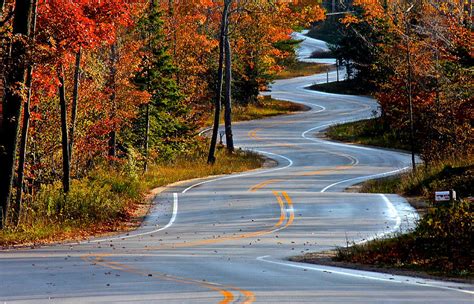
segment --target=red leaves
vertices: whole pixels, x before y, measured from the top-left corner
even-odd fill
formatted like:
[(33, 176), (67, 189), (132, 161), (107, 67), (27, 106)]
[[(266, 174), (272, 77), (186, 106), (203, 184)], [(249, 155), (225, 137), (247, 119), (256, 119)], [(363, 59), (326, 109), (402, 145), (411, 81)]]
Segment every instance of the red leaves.
[(75, 52), (80, 48), (94, 48), (104, 43), (109, 44), (115, 41), (117, 28), (121, 26), (129, 26), (132, 24), (131, 13), (131, 6), (125, 2), (120, 0), (105, 0), (101, 1), (83, 0), (79, 1), (59, 0), (40, 0), (38, 6), (38, 42), (47, 46), (56, 53), (59, 57), (67, 52)]

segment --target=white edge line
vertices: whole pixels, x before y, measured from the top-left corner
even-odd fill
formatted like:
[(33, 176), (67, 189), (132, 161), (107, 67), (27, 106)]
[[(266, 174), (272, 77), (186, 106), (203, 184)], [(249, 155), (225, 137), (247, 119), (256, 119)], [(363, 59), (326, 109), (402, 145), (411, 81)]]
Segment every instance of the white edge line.
[(387, 172), (372, 175), (364, 176), (343, 180), (329, 185), (324, 188), (319, 192), (323, 193), (325, 192), (329, 189), (340, 184), (351, 182), (353, 181), (366, 180), (394, 175), (405, 171), (409, 169), (411, 167), (406, 167)]
[[(445, 282), (440, 282), (412, 277), (386, 274), (380, 273), (381, 276), (369, 275), (371, 272), (354, 270), (346, 271), (342, 268), (327, 266), (311, 266), (307, 264), (303, 265), (299, 265), (294, 263), (266, 260), (272, 256), (267, 255), (256, 258), (260, 261), (272, 264), (301, 269), (311, 270), (326, 273), (330, 273), (345, 276), (378, 281), (402, 284), (412, 285), (420, 287), (428, 287), (453, 291), (469, 294), (474, 294), (474, 291), (457, 288), (453, 287), (438, 285), (436, 283), (441, 284)], [(382, 275), (389, 276), (391, 278), (383, 278)]]
[(86, 241), (80, 243), (80, 244), (104, 242), (116, 240), (122, 240), (137, 237), (149, 235), (166, 229), (173, 225), (176, 219), (178, 211), (178, 193), (173, 193), (173, 208), (172, 215), (168, 223), (163, 227), (150, 231), (142, 233), (123, 236), (119, 236), (111, 238)]
[(192, 189), (201, 185), (217, 181), (235, 178), (249, 176), (257, 175), (286, 169), (292, 166), (293, 165), (293, 161), (289, 158), (285, 156), (269, 152), (262, 151), (250, 149), (246, 151), (248, 151), (279, 157), (287, 161), (288, 163), (289, 164), (283, 167), (279, 167), (272, 169), (247, 173), (231, 175), (226, 176), (210, 180), (203, 181), (192, 185), (183, 190), (181, 193), (185, 193)]

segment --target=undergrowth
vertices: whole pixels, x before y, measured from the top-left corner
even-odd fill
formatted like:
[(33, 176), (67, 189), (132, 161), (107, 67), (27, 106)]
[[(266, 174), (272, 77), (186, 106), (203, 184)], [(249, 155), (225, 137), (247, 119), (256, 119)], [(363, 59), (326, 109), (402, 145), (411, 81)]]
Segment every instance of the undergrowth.
[(44, 243), (68, 239), (79, 239), (95, 234), (127, 229), (137, 225), (137, 213), (144, 204), (144, 199), (147, 193), (153, 188), (167, 185), (174, 182), (213, 175), (226, 174), (254, 169), (262, 166), (264, 160), (259, 156), (251, 152), (238, 151), (230, 156), (221, 146), (217, 153), (217, 162), (213, 165), (207, 165), (206, 145), (201, 145), (194, 154), (184, 153), (166, 161), (158, 160), (151, 164), (147, 173), (142, 173), (142, 167), (136, 159), (130, 158), (121, 162), (99, 165), (84, 178), (72, 180), (70, 193), (64, 194), (60, 182), (42, 186), (37, 192), (26, 197), (22, 210), (20, 224), (16, 227), (8, 227), (0, 231), (0, 246), (33, 243)]
[(420, 221), (416, 229), (408, 234), (400, 234), (391, 238), (374, 240), (366, 243), (343, 247), (337, 249), (336, 260), (354, 263), (370, 264), (378, 266), (386, 266), (404, 269), (421, 270), (436, 275), (459, 277), (473, 277), (472, 243), (474, 212), (473, 204), (466, 200), (461, 200), (448, 205), (438, 206), (430, 208), (428, 212)]

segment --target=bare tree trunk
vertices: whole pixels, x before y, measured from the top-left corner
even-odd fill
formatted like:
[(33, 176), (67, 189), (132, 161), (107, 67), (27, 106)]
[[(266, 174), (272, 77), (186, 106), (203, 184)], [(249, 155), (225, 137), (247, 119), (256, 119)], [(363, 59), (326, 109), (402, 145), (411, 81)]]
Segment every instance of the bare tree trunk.
[(210, 147), (208, 158), (208, 163), (212, 164), (215, 163), (215, 153), (217, 142), (220, 118), (221, 103), (222, 93), (223, 73), (224, 57), (224, 42), (225, 30), (227, 22), (229, 5), (226, 3), (223, 10), (222, 17), (220, 33), (219, 42), (219, 64), (217, 74), (217, 83), (215, 105), (214, 121)]
[[(22, 95), (19, 89), (25, 82), (27, 68), (25, 56), (27, 51), (27, 46), (21, 40), (15, 40), (12, 46), (10, 60), (11, 64), (5, 78), (5, 86), (6, 90), (3, 102), (3, 118), (0, 130), (0, 212), (0, 228), (4, 227), (7, 221), (10, 200), (12, 192), (18, 137), (19, 125), (23, 101)], [(13, 34), (28, 36), (31, 22), (31, 0), (17, 0), (15, 4), (15, 10), (13, 22)]]
[(74, 143), (75, 129), (77, 117), (77, 112), (79, 92), (80, 76), (80, 70), (82, 51), (80, 47), (76, 55), (75, 67), (74, 82), (73, 88), (72, 105), (72, 110), (70, 127), (69, 132), (69, 164), (71, 165), (73, 149)]
[[(31, 90), (33, 80), (32, 75), (34, 67), (34, 63), (30, 63), (28, 67), (27, 74), (26, 89), (27, 87), (27, 95), (26, 102), (24, 106), (23, 117), (23, 124), (22, 129), (19, 156), (18, 174), (17, 183), (17, 187), (15, 204), (13, 208), (12, 221), (12, 225), (18, 225), (21, 212), (21, 205), (23, 196), (24, 170), (25, 165), (26, 161), (26, 155), (28, 140), (28, 135), (30, 119), (30, 112)], [(37, 0), (33, 0), (32, 3), (31, 28), (30, 31), (31, 40), (34, 44), (36, 26), (37, 6)]]
[(411, 63), (410, 40), (410, 25), (409, 21), (406, 21), (406, 25), (407, 29), (406, 28), (407, 35), (406, 42), (407, 52), (406, 50), (407, 70), (407, 74), (408, 78), (407, 82), (407, 91), (409, 106), (409, 111), (410, 133), (410, 145), (411, 149), (412, 169), (414, 171), (416, 170), (415, 155), (414, 132), (413, 102), (412, 91), (413, 90), (412, 85), (412, 68)]
[(61, 122), (62, 144), (63, 170), (63, 189), (65, 193), (68, 193), (70, 189), (70, 173), (69, 150), (68, 132), (67, 121), (67, 104), (65, 91), (64, 70), (62, 63), (57, 71), (60, 84), (59, 89), (59, 94), (61, 113)]
[[(110, 84), (112, 92), (110, 96), (111, 108), (111, 117), (113, 121), (115, 118), (116, 104), (116, 73), (117, 51), (117, 46), (114, 42), (111, 47), (111, 52), (110, 59), (111, 63), (110, 70)], [(116, 156), (116, 132), (114, 124), (113, 128), (109, 135), (109, 140), (108, 144), (109, 146), (109, 150), (108, 154), (111, 158)]]
[(225, 130), (227, 150), (230, 154), (234, 152), (234, 146), (232, 128), (232, 103), (231, 96), (232, 74), (232, 60), (231, 47), (229, 39), (229, 35), (228, 31), (229, 23), (226, 27), (225, 42), (225, 88), (224, 99), (225, 111), (224, 115), (225, 125)]
[(149, 139), (150, 119), (150, 103), (147, 103), (146, 106), (146, 110), (145, 125), (146, 123), (145, 129), (144, 148), (145, 159), (144, 168), (144, 172), (147, 172), (148, 168), (148, 159)]

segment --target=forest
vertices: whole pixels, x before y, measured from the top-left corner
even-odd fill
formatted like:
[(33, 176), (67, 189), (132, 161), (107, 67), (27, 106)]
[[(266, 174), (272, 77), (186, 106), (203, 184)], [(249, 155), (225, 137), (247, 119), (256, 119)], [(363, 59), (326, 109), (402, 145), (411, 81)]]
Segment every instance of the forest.
[[(215, 163), (217, 152), (227, 162), (220, 165), (231, 171), (236, 161), (232, 145), (231, 116), (232, 103), (243, 106), (259, 102), (258, 93), (267, 87), (277, 72), (294, 62), (296, 42), (289, 37), (292, 32), (324, 18), (324, 12), (317, 1), (269, 1), (199, 0), (193, 1), (60, 0), (0, 1), (0, 60), (2, 84), (4, 88), (0, 150), (0, 226), (14, 234), (16, 238), (41, 231), (46, 236), (59, 232), (102, 225), (109, 230), (116, 219), (127, 217), (137, 208), (136, 202), (142, 199), (144, 180), (157, 175), (156, 166), (187, 160), (188, 169)], [(217, 151), (217, 126), (223, 113), (225, 117), (228, 154)], [(215, 125), (211, 143), (197, 134), (215, 115)]]

